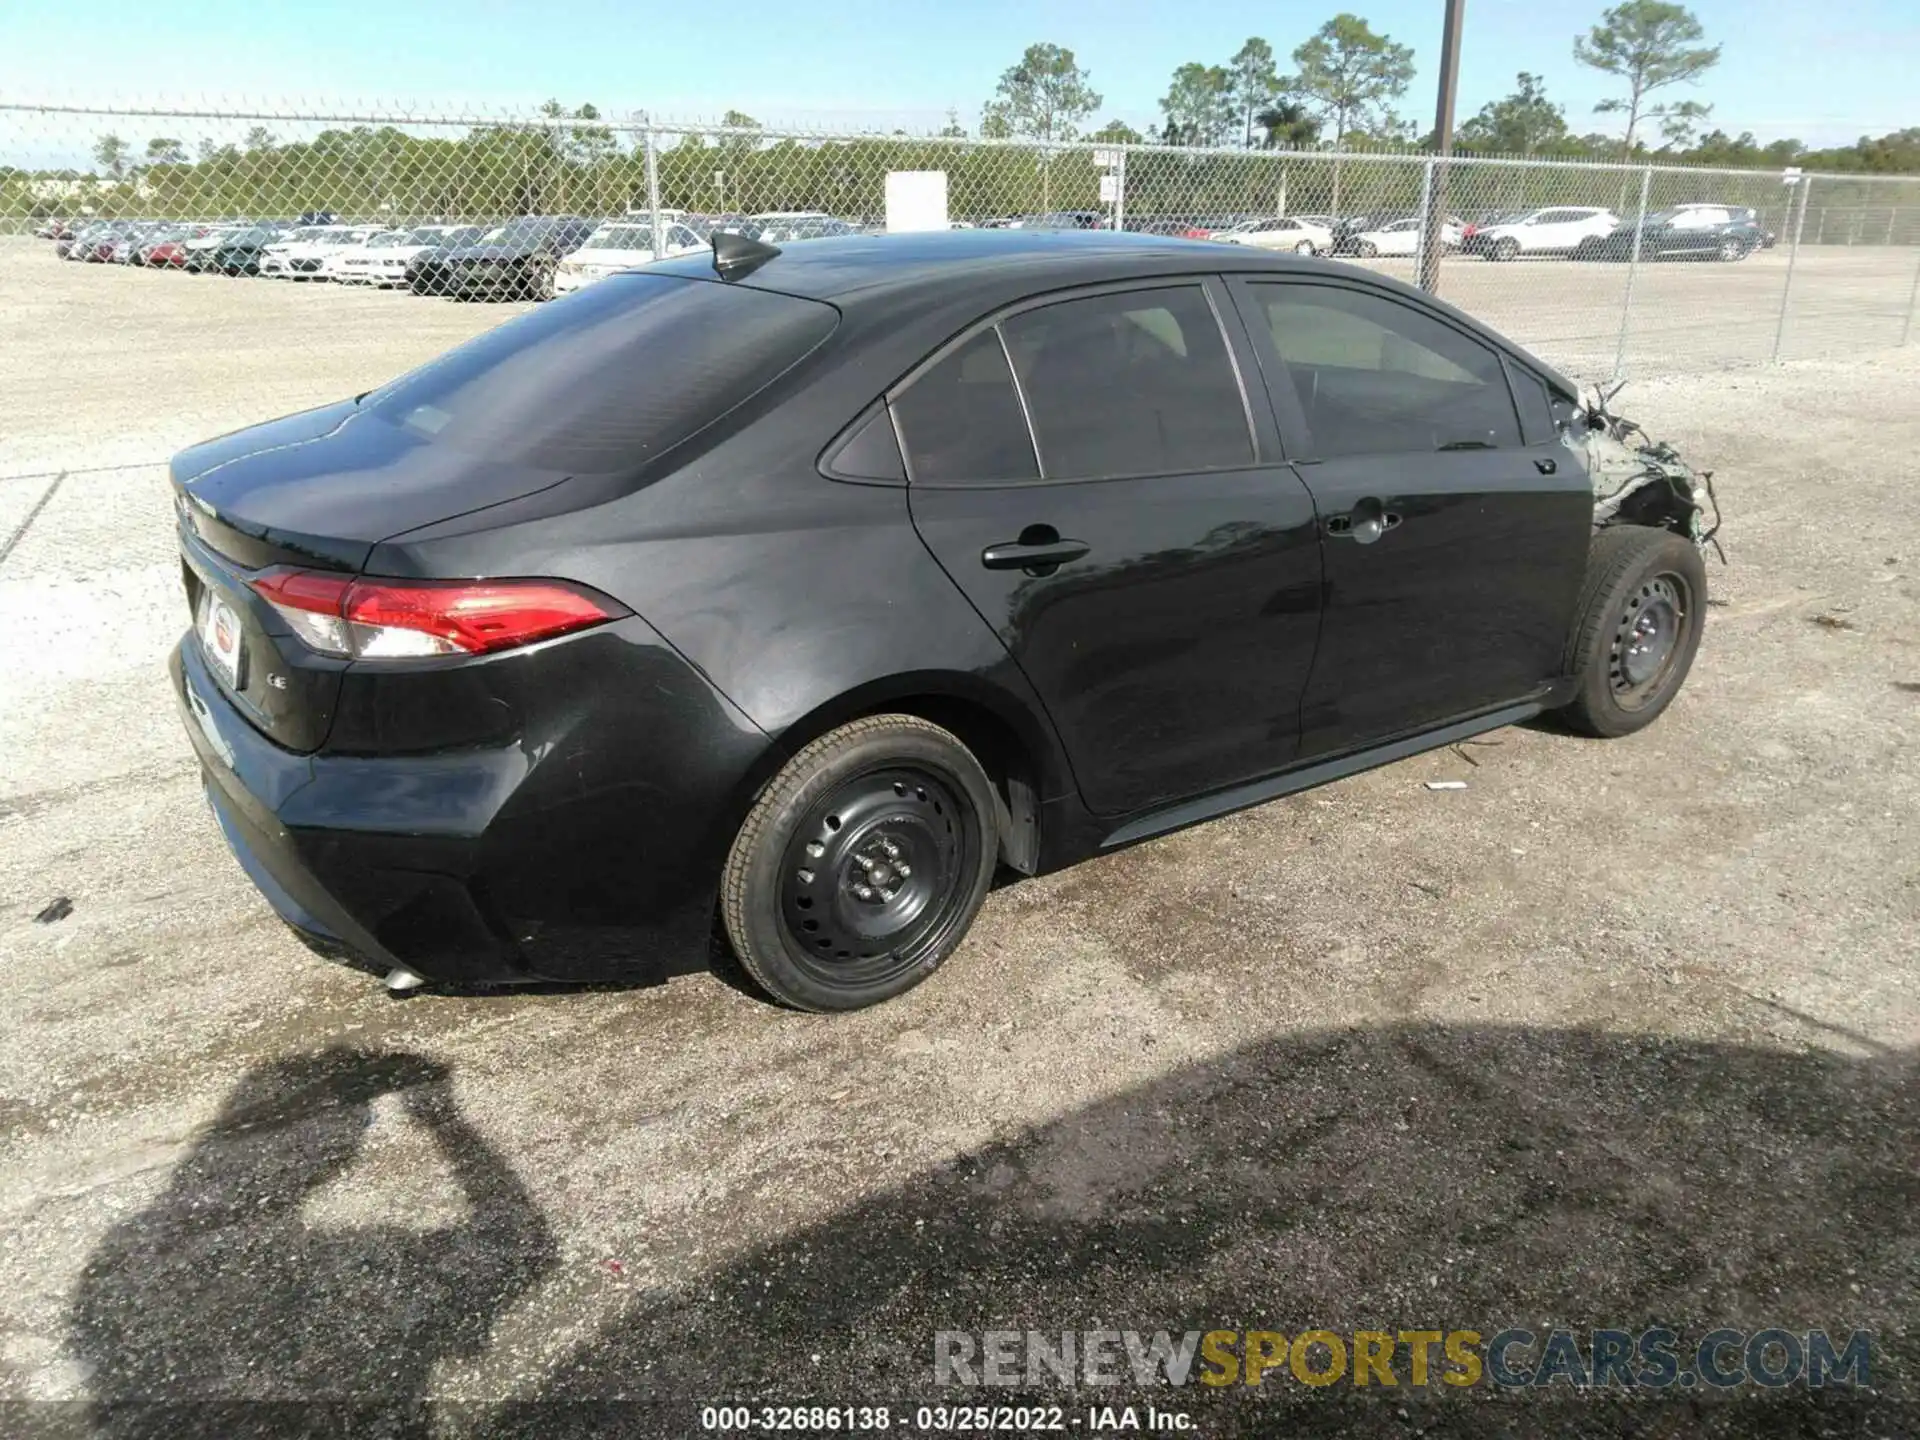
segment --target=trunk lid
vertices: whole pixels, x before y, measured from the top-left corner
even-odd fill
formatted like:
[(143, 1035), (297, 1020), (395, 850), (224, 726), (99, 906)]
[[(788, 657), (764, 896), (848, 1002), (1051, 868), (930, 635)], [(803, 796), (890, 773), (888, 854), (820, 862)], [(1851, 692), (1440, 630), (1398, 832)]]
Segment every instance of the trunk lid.
[(376, 543), (396, 534), (532, 493), (564, 477), (524, 466), (507, 466), (447, 447), (367, 413), (354, 401), (345, 401), (238, 431), (184, 450), (172, 463), (187, 598), (197, 652), (207, 676), (259, 730), (293, 751), (312, 751), (325, 740), (337, 701), (346, 661), (314, 653), (247, 581), (273, 565), (358, 573)]

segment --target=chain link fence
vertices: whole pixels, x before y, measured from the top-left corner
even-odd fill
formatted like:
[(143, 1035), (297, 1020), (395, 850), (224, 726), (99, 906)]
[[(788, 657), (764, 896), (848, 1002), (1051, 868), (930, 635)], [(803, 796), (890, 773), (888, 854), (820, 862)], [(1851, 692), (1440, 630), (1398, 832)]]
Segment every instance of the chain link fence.
[[(299, 353), (310, 374), (379, 380), (492, 321), (444, 318), (415, 263), (475, 239), (546, 245), (524, 288), (483, 291), (485, 298), (539, 298), (619, 266), (703, 242), (715, 226), (757, 227), (776, 240), (886, 228), (888, 175), (906, 170), (944, 175), (947, 224), (1117, 228), (1319, 253), (1426, 284), (1583, 381), (1601, 381), (1896, 346), (1912, 340), (1920, 288), (1920, 179), (1356, 152), (1189, 149), (1092, 142), (1060, 144), (941, 135), (835, 133), (543, 111), (539, 114), (160, 106), (99, 108), (0, 103), (0, 297), (37, 324), (34, 352), (13, 362), (35, 376), (65, 373), (121, 338), (160, 366), (210, 346)], [(349, 323), (330, 324), (313, 300), (292, 309), (259, 276), (327, 282)], [(1437, 266), (1422, 267), (1420, 217), (1431, 201), (1445, 217)], [(254, 280), (181, 298), (171, 290), (211, 271)], [(234, 407), (187, 400), (176, 409), (226, 419)], [(381, 304), (344, 295), (379, 287)]]

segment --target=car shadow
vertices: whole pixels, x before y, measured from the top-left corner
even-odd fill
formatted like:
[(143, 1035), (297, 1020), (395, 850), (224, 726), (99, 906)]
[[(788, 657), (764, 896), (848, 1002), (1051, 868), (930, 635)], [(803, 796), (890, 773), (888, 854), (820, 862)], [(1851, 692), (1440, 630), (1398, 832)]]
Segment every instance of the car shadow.
[[(1287, 1035), (1207, 1058), (905, 1179), (860, 1174), (861, 1156), (836, 1161), (867, 1195), (815, 1223), (755, 1242), (783, 1203), (772, 1193), (721, 1196), (700, 1222), (743, 1235), (720, 1268), (645, 1291), (508, 1404), (423, 1403), (439, 1360), (483, 1351), (495, 1320), (554, 1267), (555, 1243), (523, 1188), (453, 1110), (440, 1069), (417, 1057), (337, 1050), (250, 1073), (154, 1204), (115, 1228), (88, 1262), (72, 1311), (72, 1350), (91, 1367), (99, 1434), (405, 1433), (533, 1437), (701, 1434), (703, 1406), (724, 1403), (897, 1406), (892, 1428), (911, 1432), (912, 1407), (1037, 1399), (1084, 1419), (1088, 1405), (1136, 1403), (1190, 1414), (1195, 1435), (1807, 1436), (1920, 1434), (1910, 1383), (1920, 1325), (1920, 1057), (1909, 1051), (1861, 1058), (1578, 1030), (1404, 1025)], [(1527, 1330), (1674, 1329), (1690, 1344), (1717, 1327), (1874, 1332), (1871, 1390), (1575, 1391), (1565, 1381), (1521, 1391), (1413, 1385), (1403, 1349), (1395, 1388), (1303, 1385), (1281, 1368), (1256, 1387), (1047, 1386), (993, 1391), (934, 1383), (936, 1331), (1035, 1330)], [(427, 1125), (465, 1193), (470, 1219), (421, 1231), (376, 1215), (362, 1228), (318, 1231), (300, 1223), (302, 1198), (354, 1161), (375, 1099), (389, 1093)], [(901, 1085), (944, 1084), (933, 1070), (900, 1075)]]
[[(557, 1254), (549, 1227), (514, 1173), (459, 1114), (441, 1065), (416, 1055), (337, 1048), (257, 1066), (243, 1078), (153, 1204), (114, 1227), (91, 1255), (78, 1282), (70, 1316), (70, 1350), (90, 1373), (89, 1434), (113, 1436), (304, 1434), (425, 1435), (429, 1416), (423, 1401), (434, 1366), (444, 1359), (481, 1354), (500, 1315), (554, 1266)], [(429, 1136), (465, 1207), (464, 1217), (451, 1223), (409, 1224), (407, 1215), (376, 1214), (346, 1226), (312, 1225), (302, 1215), (308, 1200), (357, 1161), (378, 1100), (388, 1096)]]
[[(1205, 1437), (1329, 1435), (1762, 1436), (1920, 1433), (1908, 1388), (1920, 1311), (1920, 1064), (1910, 1052), (1865, 1059), (1572, 1030), (1410, 1025), (1282, 1037), (1192, 1065), (884, 1190), (812, 1226), (748, 1249), (701, 1283), (639, 1301), (558, 1367), (537, 1398), (495, 1413), (485, 1434), (550, 1438), (623, 1427), (660, 1435), (698, 1432), (701, 1407), (719, 1402), (918, 1405), (1059, 1402), (1071, 1430), (1088, 1431), (1087, 1406), (1132, 1403), (1185, 1412)], [(1691, 1346), (1717, 1327), (1875, 1332), (1870, 1394), (1836, 1388), (1577, 1392), (1566, 1380), (1520, 1392), (1410, 1385), (1410, 1351), (1398, 1354), (1398, 1387), (1304, 1386), (1282, 1368), (1256, 1387), (1049, 1386), (998, 1390), (935, 1384), (932, 1363), (936, 1331), (1273, 1329), (1544, 1331), (1556, 1325), (1578, 1329), (1671, 1327)]]

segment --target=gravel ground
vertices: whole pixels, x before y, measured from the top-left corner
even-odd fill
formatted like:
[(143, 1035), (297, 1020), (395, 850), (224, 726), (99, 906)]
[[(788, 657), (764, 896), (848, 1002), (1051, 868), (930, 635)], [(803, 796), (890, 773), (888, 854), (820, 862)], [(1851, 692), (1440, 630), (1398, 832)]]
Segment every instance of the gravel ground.
[[(1920, 1123), (1920, 411), (1920, 351), (1635, 385), (1620, 404), (1717, 474), (1729, 524), (1702, 656), (1678, 705), (1646, 734), (1611, 744), (1516, 728), (998, 892), (947, 969), (900, 1002), (844, 1019), (787, 1015), (704, 971), (637, 988), (387, 1000), (367, 978), (302, 950), (245, 883), (206, 812), (160, 665), (185, 620), (161, 474), (153, 467), (0, 482), (0, 545), (39, 506), (0, 564), (0, 1035), (0, 1426), (113, 1433), (404, 1432), (550, 1435), (622, 1420), (634, 1434), (695, 1434), (703, 1400), (969, 1401), (930, 1380), (936, 1329), (1673, 1327), (1873, 1330), (1875, 1393), (1612, 1396), (1304, 1387), (1279, 1374), (1258, 1390), (1156, 1392), (1201, 1434), (1914, 1434)], [(269, 365), (241, 327), (231, 348), (195, 348), (185, 370), (239, 421), (356, 386), (348, 360), (289, 337)], [(33, 443), (167, 446), (168, 371), (29, 423)], [(407, 336), (424, 353), (500, 311), (263, 285), (261, 304), (332, 317), (343, 345), (363, 308), (414, 304), (449, 331)], [(226, 282), (92, 270), (86, 283), (185, 294)], [(51, 385), (8, 344), (7, 379)], [(201, 1406), (84, 1410), (87, 1399)], [(387, 333), (367, 367), (400, 368)], [(553, 1407), (621, 1395), (627, 1409)], [(74, 348), (100, 333), (69, 315)]]

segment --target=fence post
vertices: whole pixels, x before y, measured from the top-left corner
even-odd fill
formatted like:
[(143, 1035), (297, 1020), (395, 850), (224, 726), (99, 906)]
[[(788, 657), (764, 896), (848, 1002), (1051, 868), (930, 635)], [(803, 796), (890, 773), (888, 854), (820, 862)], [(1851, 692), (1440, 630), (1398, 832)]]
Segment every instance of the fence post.
[(1115, 176), (1115, 197), (1113, 219), (1113, 227), (1116, 232), (1124, 231), (1127, 162), (1129, 151), (1125, 145), (1117, 146), (1117, 163), (1113, 172)]
[(1422, 228), (1417, 283), (1421, 289), (1434, 294), (1438, 292), (1441, 241), (1443, 221), (1436, 217), (1435, 181), (1436, 160), (1430, 157), (1424, 162), (1419, 206)]
[(649, 118), (643, 129), (645, 168), (654, 259), (659, 260), (665, 256), (664, 234), (661, 220), (658, 165), (658, 149), (655, 133)]
[(1774, 364), (1779, 362), (1789, 313), (1794, 271), (1808, 207), (1812, 177), (1804, 175), (1799, 178), (1800, 202), (1791, 238), (1787, 268), (1780, 304), (1780, 309), (1771, 359)]
[(1914, 279), (1910, 288), (1909, 299), (1900, 343), (1903, 347), (1909, 342), (1913, 329), (1916, 303), (1920, 303), (1920, 246), (1917, 247)]
[(1634, 286), (1640, 261), (1642, 234), (1647, 213), (1653, 169), (1650, 165), (1643, 169), (1639, 198), (1622, 306), (1622, 313), (1617, 343), (1616, 359), (1611, 379), (1616, 382), (1624, 378)]
[(1897, 214), (1897, 206), (1889, 206), (1889, 219), (1886, 242), (1890, 247), (1894, 242), (1895, 227)]

